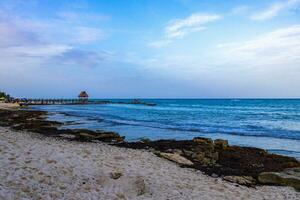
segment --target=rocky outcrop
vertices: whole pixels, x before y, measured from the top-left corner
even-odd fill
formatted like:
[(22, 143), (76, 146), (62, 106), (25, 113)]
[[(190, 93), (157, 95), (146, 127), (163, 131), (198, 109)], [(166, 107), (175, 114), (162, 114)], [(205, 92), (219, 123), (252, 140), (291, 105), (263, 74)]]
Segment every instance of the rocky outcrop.
[(62, 125), (62, 123), (53, 121), (47, 121), (47, 113), (42, 111), (20, 110), (0, 110), (0, 126), (6, 126), (10, 127), (15, 130), (18, 130), (34, 132), (42, 134), (46, 136), (58, 137), (70, 140), (87, 141), (92, 141), (96, 140), (106, 142), (116, 143), (124, 141), (124, 137), (122, 137), (117, 133), (113, 132), (99, 131), (93, 131), (85, 129), (62, 129), (58, 128)]
[(118, 134), (113, 132), (109, 132), (95, 131), (97, 132), (86, 130), (74, 130), (76, 137), (77, 140), (84, 141), (89, 141), (96, 140), (108, 142), (122, 142), (124, 139), (124, 137), (122, 137)]
[(211, 139), (198, 137), (191, 140), (176, 141), (174, 140), (164, 140), (141, 142), (126, 142), (117, 144), (118, 146), (137, 149), (153, 149), (157, 155), (186, 166), (202, 170), (203, 171), (210, 175), (225, 177), (224, 179), (228, 181), (244, 185), (251, 186), (255, 184), (260, 173), (263, 172), (280, 172), (287, 168), (300, 167), (300, 163), (295, 158), (273, 154), (270, 154), (265, 150), (257, 148), (233, 146), (228, 145), (228, 141), (219, 139), (212, 141)]
[(256, 181), (253, 177), (249, 176), (225, 176), (224, 175), (223, 180), (225, 180), (229, 182), (236, 183), (240, 185), (251, 186), (255, 186), (256, 182)]
[(225, 149), (228, 145), (228, 141), (226, 140), (221, 139), (217, 139), (213, 141), (215, 142), (214, 143), (215, 149), (220, 150), (221, 150)]
[(280, 172), (262, 172), (258, 177), (259, 182), (263, 184), (271, 184), (278, 185), (289, 186), (293, 187), (298, 190), (300, 190), (300, 168), (291, 168), (289, 169), (285, 169), (284, 171)]
[(215, 170), (219, 171), (219, 173), (227, 175), (245, 175), (252, 176), (256, 178), (262, 172), (275, 171), (281, 171), (287, 168), (300, 167), (300, 163), (294, 158), (290, 157), (273, 154), (269, 154), (269, 153), (262, 149), (249, 147), (229, 146), (223, 150), (219, 152), (219, 157), (218, 164), (223, 167), (217, 167)]
[(215, 151), (213, 140), (212, 140), (208, 138), (203, 138), (197, 137), (192, 140), (196, 143), (196, 144), (195, 148), (192, 149), (193, 151), (192, 155), (190, 156), (193, 161), (204, 166), (211, 166), (215, 164), (218, 159), (218, 152)]
[(194, 164), (189, 160), (184, 157), (183, 157), (177, 153), (166, 153), (160, 152), (156, 154), (159, 156), (167, 159), (171, 161), (172, 161), (181, 165), (190, 166)]

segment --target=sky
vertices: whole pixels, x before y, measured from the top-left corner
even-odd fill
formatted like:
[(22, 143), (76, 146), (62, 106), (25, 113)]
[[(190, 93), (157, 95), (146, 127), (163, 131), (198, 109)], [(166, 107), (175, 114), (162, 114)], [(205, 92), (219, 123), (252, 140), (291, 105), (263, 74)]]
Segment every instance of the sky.
[(72, 98), (77, 96), (81, 90), (86, 90), (92, 98), (300, 98), (300, 0), (168, 0), (76, 0), (72, 1), (62, 0), (58, 1), (48, 0), (0, 0), (0, 91), (4, 91), (15, 97), (52, 98)]

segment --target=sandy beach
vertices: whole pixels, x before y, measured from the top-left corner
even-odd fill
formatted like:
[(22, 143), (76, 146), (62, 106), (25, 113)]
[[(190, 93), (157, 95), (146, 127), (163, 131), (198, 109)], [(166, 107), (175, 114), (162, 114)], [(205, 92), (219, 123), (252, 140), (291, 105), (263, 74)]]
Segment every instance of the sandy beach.
[(300, 0), (251, 0), (245, 1), (175, 0), (0, 0), (0, 200), (300, 200)]
[(289, 187), (261, 186), (254, 188), (249, 188), (224, 181), (219, 178), (212, 178), (195, 169), (182, 168), (174, 163), (158, 157), (148, 151), (119, 148), (102, 143), (88, 143), (69, 141), (46, 137), (33, 133), (13, 131), (7, 128), (0, 127), (0, 199), (118, 199), (207, 199), (211, 200), (224, 199), (278, 199), (300, 199), (300, 193)]
[(0, 101), (0, 109), (12, 109), (20, 107), (21, 106), (17, 103), (1, 103)]

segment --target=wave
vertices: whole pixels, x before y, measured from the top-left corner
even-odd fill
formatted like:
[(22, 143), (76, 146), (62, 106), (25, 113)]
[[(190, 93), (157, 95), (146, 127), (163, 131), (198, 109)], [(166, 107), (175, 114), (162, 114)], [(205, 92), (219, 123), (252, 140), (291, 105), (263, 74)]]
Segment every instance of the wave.
[(199, 134), (222, 133), (230, 135), (248, 136), (278, 138), (300, 140), (300, 101), (270, 100), (250, 100), (238, 99), (238, 101), (227, 100), (152, 100), (158, 105), (154, 107), (150, 107), (139, 105), (117, 105), (117, 104), (74, 106), (41, 106), (37, 108), (57, 113), (64, 114), (66, 118), (71, 118), (81, 122), (90, 124), (94, 123), (92, 127), (110, 127), (115, 128), (119, 126), (129, 126), (126, 130), (130, 132), (130, 127), (141, 127), (158, 129), (159, 134), (164, 134), (168, 131), (180, 132), (183, 134)]
[[(219, 133), (232, 135), (245, 136), (266, 137), (284, 139), (300, 140), (300, 135), (299, 131), (274, 129), (266, 128), (266, 126), (252, 125), (247, 125), (244, 127), (238, 127), (222, 125), (217, 125), (193, 124), (185, 123), (184, 125), (170, 121), (171, 122), (164, 122), (162, 123), (158, 121), (146, 120), (129, 119), (118, 116), (107, 114), (99, 116), (92, 116), (87, 113), (67, 112), (59, 112), (67, 117), (71, 116), (73, 117), (77, 117), (78, 122), (82, 124), (86, 123), (86, 121), (92, 121), (100, 123), (106, 123), (107, 125), (112, 127), (117, 126), (134, 126), (164, 130), (180, 132), (187, 133), (185, 132), (195, 133), (208, 134), (215, 133)], [(197, 126), (199, 127), (192, 127)]]

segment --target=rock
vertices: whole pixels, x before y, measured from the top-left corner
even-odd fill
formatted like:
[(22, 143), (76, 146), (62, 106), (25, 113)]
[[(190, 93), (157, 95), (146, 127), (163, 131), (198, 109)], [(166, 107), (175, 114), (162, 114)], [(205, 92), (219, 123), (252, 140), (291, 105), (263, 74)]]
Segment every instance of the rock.
[(160, 152), (158, 155), (169, 160), (177, 163), (183, 165), (189, 166), (193, 165), (193, 162), (192, 162), (184, 157), (179, 155), (180, 154), (174, 153), (166, 153)]
[(182, 155), (183, 153), (183, 151), (179, 149), (168, 149), (164, 152), (169, 153)]
[(227, 147), (228, 145), (228, 140), (219, 139), (215, 139), (217, 140), (214, 140), (214, 144), (216, 149), (221, 150)]
[(211, 177), (216, 178), (220, 177), (216, 174), (214, 173), (213, 173), (212, 172)]
[(118, 134), (113, 132), (103, 132), (97, 131), (99, 132), (94, 132), (86, 130), (85, 131), (87, 132), (80, 132), (76, 135), (78, 140), (83, 141), (100, 140), (100, 141), (111, 142), (113, 141), (118, 142), (122, 142), (124, 139), (124, 137), (122, 137)]
[(204, 166), (211, 166), (214, 162), (213, 160), (207, 157), (206, 157), (204, 152), (200, 152), (192, 154), (192, 156), (193, 160), (199, 163)]
[(179, 149), (176, 149), (172, 152), (180, 155), (184, 154), (183, 153), (183, 151)]
[(119, 142), (123, 141), (125, 137), (121, 137), (118, 133), (112, 132), (97, 132), (97, 140), (106, 141), (114, 141)]
[(231, 175), (244, 176), (244, 175), (251, 176), (257, 178), (261, 172), (273, 172), (282, 171), (287, 168), (300, 167), (300, 163), (294, 158), (290, 157), (267, 153), (265, 150), (257, 148), (250, 147), (228, 146), (223, 151), (219, 151), (219, 155), (218, 164), (222, 166), (215, 171), (215, 173), (227, 175)]
[(150, 143), (152, 141), (150, 139), (146, 138), (141, 138), (140, 141), (142, 143)]
[(187, 156), (188, 157), (192, 157), (192, 156), (194, 152), (189, 150), (183, 149), (183, 154)]
[(135, 182), (135, 184), (137, 192), (137, 196), (139, 196), (145, 194), (146, 190), (146, 187), (144, 179), (140, 176), (138, 176)]
[(82, 132), (78, 134), (77, 137), (79, 140), (87, 141), (96, 139), (98, 138), (94, 135), (87, 133)]
[(195, 160), (200, 161), (202, 161), (205, 157), (205, 153), (203, 152), (194, 152), (196, 153), (192, 153), (191, 157)]
[(46, 162), (49, 164), (53, 163), (56, 164), (58, 162), (56, 160), (48, 159), (46, 159)]
[(223, 180), (225, 180), (229, 182), (236, 183), (240, 185), (250, 186), (254, 186), (256, 184), (256, 180), (253, 177), (249, 176), (225, 176), (224, 175)]
[(111, 178), (114, 179), (119, 179), (122, 175), (122, 173), (120, 172), (111, 172), (110, 175)]
[(119, 198), (117, 199), (126, 199), (125, 195), (124, 194), (119, 192), (120, 193), (118, 193), (115, 195)]
[(287, 169), (282, 172), (262, 172), (258, 177), (259, 182), (263, 184), (271, 184), (278, 185), (289, 186), (293, 187), (298, 190), (300, 190), (300, 168), (289, 168), (291, 169)]
[(196, 137), (193, 139), (193, 143), (194, 142), (197, 144), (193, 150), (193, 151), (198, 153), (199, 152), (204, 152), (206, 157), (207, 157), (211, 158), (214, 151), (214, 145), (212, 139), (206, 138)]
[(204, 144), (213, 145), (213, 143), (212, 139), (208, 138), (196, 137), (192, 139), (194, 140), (193, 141), (199, 144)]
[(216, 162), (219, 158), (219, 153), (218, 152), (214, 152), (213, 154), (212, 152), (212, 157), (211, 158)]
[(197, 145), (192, 149), (194, 151), (186, 151), (186, 150), (182, 153), (185, 153), (187, 156), (192, 158), (192, 161), (196, 162), (201, 165), (206, 166), (212, 166), (216, 163), (219, 158), (219, 156), (218, 152), (215, 151), (214, 145), (212, 140), (207, 138), (200, 138), (198, 137), (193, 139), (193, 143), (194, 141)]

